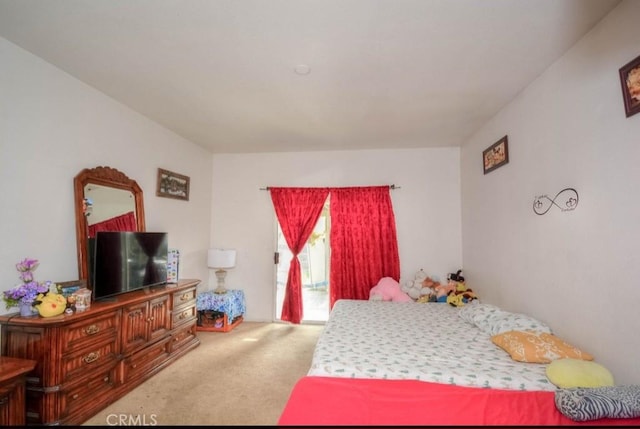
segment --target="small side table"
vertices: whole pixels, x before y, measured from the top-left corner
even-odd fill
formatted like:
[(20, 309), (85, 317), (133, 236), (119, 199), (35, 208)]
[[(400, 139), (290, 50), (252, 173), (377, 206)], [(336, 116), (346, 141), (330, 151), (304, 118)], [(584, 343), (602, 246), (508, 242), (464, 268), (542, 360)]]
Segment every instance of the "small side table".
[(26, 407), (25, 409), (26, 397), (25, 382), (27, 373), (33, 370), (37, 363), (37, 361), (24, 359), (0, 356), (0, 426), (22, 426), (26, 424)]
[(197, 325), (197, 330), (201, 331), (222, 332), (229, 332), (243, 321), (243, 317), (246, 311), (246, 307), (244, 293), (242, 290), (228, 290), (223, 294), (217, 294), (212, 291), (203, 292), (198, 294), (196, 298), (196, 309), (198, 314)]

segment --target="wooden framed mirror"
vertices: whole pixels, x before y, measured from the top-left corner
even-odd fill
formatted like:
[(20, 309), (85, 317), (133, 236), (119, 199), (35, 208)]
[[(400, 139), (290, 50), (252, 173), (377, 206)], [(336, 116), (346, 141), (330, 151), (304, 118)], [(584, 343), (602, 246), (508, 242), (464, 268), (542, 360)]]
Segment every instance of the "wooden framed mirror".
[[(89, 266), (89, 240), (97, 231), (120, 230), (126, 230), (145, 231), (145, 223), (143, 193), (137, 182), (116, 169), (104, 166), (100, 166), (90, 169), (84, 169), (74, 177), (74, 189), (77, 243), (77, 254), (79, 278), (86, 281), (88, 288), (92, 289)], [(121, 221), (127, 221), (128, 229), (123, 229), (119, 227)]]

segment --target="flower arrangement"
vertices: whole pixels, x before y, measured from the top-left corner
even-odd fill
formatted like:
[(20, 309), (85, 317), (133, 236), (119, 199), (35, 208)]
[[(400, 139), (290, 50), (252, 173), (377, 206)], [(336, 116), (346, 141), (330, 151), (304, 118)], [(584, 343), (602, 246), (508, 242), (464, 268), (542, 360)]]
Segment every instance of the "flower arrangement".
[(27, 258), (16, 264), (16, 268), (20, 274), (19, 278), (21, 279), (23, 283), (3, 293), (3, 300), (5, 301), (7, 309), (20, 306), (22, 304), (34, 304), (38, 294), (48, 292), (52, 282), (48, 281), (41, 283), (35, 282), (33, 271), (38, 267), (39, 263), (36, 259)]

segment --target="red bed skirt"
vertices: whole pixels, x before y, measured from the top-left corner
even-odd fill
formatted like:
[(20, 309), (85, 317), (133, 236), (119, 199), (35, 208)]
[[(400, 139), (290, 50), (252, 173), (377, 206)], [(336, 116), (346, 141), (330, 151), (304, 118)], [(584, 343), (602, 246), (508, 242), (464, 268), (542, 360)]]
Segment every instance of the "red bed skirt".
[(610, 426), (617, 425), (640, 426), (640, 419), (603, 419), (580, 423), (569, 419), (556, 410), (553, 392), (537, 391), (519, 391), (465, 387), (412, 380), (389, 380), (338, 378), (307, 376), (297, 382), (279, 419), (279, 425), (481, 425), (603, 425)]

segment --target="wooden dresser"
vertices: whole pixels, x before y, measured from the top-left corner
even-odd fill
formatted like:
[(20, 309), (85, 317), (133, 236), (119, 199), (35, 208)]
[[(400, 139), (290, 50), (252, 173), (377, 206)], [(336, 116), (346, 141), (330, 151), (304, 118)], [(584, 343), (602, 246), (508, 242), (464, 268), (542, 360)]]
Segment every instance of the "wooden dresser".
[(186, 353), (201, 344), (196, 335), (196, 290), (199, 280), (182, 280), (176, 285), (160, 286), (119, 295), (108, 301), (93, 302), (88, 310), (70, 315), (62, 315), (48, 318), (13, 315), (0, 316), (1, 336), (1, 354), (5, 356), (34, 360), (38, 363), (26, 378), (26, 424), (63, 425), (80, 424)]

